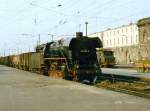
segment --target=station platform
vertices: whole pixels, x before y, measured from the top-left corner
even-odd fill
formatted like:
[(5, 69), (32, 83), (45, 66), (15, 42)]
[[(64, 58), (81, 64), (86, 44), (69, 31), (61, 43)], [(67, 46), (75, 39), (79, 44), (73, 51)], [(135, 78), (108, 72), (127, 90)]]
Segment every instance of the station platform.
[(0, 66), (0, 111), (150, 111), (150, 100), (142, 98), (117, 92), (115, 92), (91, 86), (73, 82), (60, 79), (55, 79), (48, 77), (28, 72), (8, 67), (4, 66)]
[(102, 73), (105, 74), (112, 74), (116, 75), (129, 76), (141, 78), (146, 78), (150, 79), (150, 73), (141, 73), (136, 71), (136, 70), (124, 68), (100, 68), (102, 69)]

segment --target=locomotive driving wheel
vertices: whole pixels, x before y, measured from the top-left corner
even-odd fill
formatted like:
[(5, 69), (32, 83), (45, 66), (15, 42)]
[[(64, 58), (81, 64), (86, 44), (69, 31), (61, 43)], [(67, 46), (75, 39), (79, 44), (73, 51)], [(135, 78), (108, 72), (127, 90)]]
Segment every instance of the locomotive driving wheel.
[(63, 78), (64, 74), (65, 73), (61, 71), (60, 67), (57, 62), (55, 62), (51, 64), (48, 71), (48, 76), (55, 78)]

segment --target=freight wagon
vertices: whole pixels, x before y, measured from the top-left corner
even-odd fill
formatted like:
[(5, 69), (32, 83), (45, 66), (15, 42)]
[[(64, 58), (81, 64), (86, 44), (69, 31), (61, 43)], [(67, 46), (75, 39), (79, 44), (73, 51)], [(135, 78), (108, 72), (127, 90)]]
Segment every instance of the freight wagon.
[(17, 55), (9, 55), (11, 56), (2, 57), (0, 58), (0, 62), (1, 64), (16, 68), (23, 70), (32, 71), (32, 72), (36, 72), (40, 73), (41, 68), (43, 63), (43, 55), (42, 53), (34, 52), (26, 52), (28, 53), (24, 53)]
[(11, 60), (12, 62), (12, 67), (17, 68), (21, 67), (20, 66), (20, 56), (18, 55), (13, 55)]

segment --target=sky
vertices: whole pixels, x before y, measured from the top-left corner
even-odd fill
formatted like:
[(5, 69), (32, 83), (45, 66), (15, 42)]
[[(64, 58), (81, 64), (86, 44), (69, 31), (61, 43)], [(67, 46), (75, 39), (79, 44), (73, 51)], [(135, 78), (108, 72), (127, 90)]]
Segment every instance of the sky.
[(40, 44), (48, 42), (52, 40), (52, 35), (55, 40), (62, 38), (70, 38), (74, 36), (76, 31), (81, 31), (85, 34), (85, 22), (88, 22), (88, 34), (102, 31), (110, 28), (128, 24), (132, 22), (135, 23), (141, 18), (150, 17), (150, 0), (0, 0), (0, 56), (12, 54), (16, 54), (30, 51), (34, 51), (35, 47), (38, 43), (40, 34)]

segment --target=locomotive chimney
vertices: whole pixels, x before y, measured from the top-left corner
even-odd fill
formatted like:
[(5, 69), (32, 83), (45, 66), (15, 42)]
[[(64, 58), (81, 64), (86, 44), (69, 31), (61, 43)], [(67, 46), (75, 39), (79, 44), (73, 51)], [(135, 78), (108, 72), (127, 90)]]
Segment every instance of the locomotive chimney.
[(83, 37), (83, 33), (81, 32), (76, 32), (76, 38), (81, 37)]

